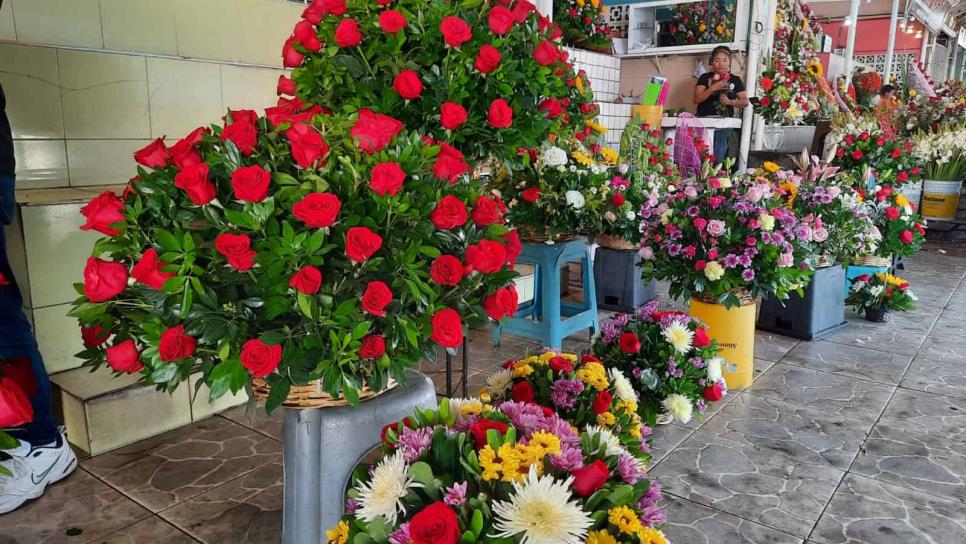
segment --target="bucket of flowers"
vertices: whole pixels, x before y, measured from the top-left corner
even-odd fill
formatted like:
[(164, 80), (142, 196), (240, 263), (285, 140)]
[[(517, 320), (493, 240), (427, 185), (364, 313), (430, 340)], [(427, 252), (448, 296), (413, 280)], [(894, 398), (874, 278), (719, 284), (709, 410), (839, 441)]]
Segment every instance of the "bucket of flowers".
[(908, 311), (916, 309), (917, 298), (909, 288), (908, 282), (902, 278), (886, 273), (877, 273), (870, 275), (860, 275), (852, 279), (852, 286), (846, 302), (858, 313), (862, 313), (868, 321), (879, 322), (888, 322), (890, 311)]
[(602, 332), (594, 341), (592, 352), (603, 361), (609, 372), (627, 376), (638, 395), (639, 414), (648, 425), (667, 424), (674, 420), (687, 424), (694, 416), (701, 417), (711, 403), (719, 401), (729, 391), (723, 377), (727, 365), (719, 355), (718, 343), (710, 337), (704, 325), (684, 312), (658, 311), (659, 304), (655, 299), (633, 314), (620, 314), (602, 323)]
[(612, 434), (596, 425), (578, 429), (551, 411), (509, 400), (497, 408), (476, 399), (443, 399), (439, 410), (421, 411), (385, 432), (381, 458), (370, 471), (361, 466), (355, 473), (348, 492), (347, 515), (326, 534), (328, 543), (385, 542), (392, 544), (455, 544), (460, 542), (623, 543), (665, 544), (667, 540), (659, 529), (665, 518), (659, 507), (660, 487), (644, 478), (644, 464), (629, 454)]
[(868, 113), (856, 118), (845, 115), (840, 115), (832, 119), (832, 129), (826, 140), (830, 142), (836, 142), (830, 163), (844, 172), (860, 177), (867, 165), (880, 184), (900, 187), (908, 183), (914, 183), (921, 179), (922, 173), (921, 163), (913, 153), (914, 148), (911, 141), (887, 136), (882, 130), (880, 122), (873, 114)]

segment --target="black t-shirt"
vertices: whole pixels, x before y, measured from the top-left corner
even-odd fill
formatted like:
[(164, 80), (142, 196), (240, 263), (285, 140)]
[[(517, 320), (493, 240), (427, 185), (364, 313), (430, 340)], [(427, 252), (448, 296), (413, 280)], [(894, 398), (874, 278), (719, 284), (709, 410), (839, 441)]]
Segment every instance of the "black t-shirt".
[[(719, 95), (726, 94), (729, 99), (736, 99), (738, 93), (746, 91), (741, 78), (732, 74), (730, 76), (730, 86), (728, 91), (721, 91), (713, 93), (703, 102), (698, 104), (696, 113), (698, 117), (704, 117), (720, 115), (729, 116), (733, 116), (734, 112), (733, 108), (722, 105), (719, 101)], [(698, 78), (697, 86), (712, 87), (714, 72), (707, 72)]]
[(0, 84), (0, 173), (13, 176), (15, 173), (15, 162), (13, 148), (11, 127), (5, 111), (6, 101), (2, 86)]

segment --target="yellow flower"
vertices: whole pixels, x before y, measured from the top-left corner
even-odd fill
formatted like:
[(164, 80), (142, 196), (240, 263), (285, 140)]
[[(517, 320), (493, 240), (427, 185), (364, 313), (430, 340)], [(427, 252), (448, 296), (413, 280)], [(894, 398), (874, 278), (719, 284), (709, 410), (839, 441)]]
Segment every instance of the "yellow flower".
[(723, 277), (725, 273), (724, 268), (716, 261), (711, 261), (706, 264), (704, 271), (704, 275), (711, 281), (716, 281)]
[(807, 66), (808, 73), (817, 78), (823, 75), (823, 67), (821, 63), (816, 59), (812, 59)]
[(781, 190), (785, 191), (787, 197), (786, 208), (791, 209), (796, 199), (798, 191), (798, 185), (794, 183), (790, 182), (784, 182), (779, 185)]
[(770, 173), (775, 173), (780, 171), (781, 167), (776, 163), (769, 161), (763, 162), (763, 169)]
[(719, 23), (716, 28), (717, 33), (720, 34), (724, 34), (724, 25)]
[(903, 284), (908, 283), (903, 278), (895, 276), (891, 274), (885, 273), (876, 273), (876, 277), (883, 282), (889, 285), (897, 287), (901, 286)]
[(602, 125), (594, 120), (589, 119), (585, 121), (585, 126), (590, 128), (596, 132), (601, 134), (606, 132), (607, 128)]
[(550, 454), (559, 455), (561, 450), (560, 440), (557, 436), (551, 433), (542, 430), (533, 433), (528, 444), (531, 447), (538, 447), (543, 450), (544, 454)]
[(600, 0), (591, 0), (591, 5), (596, 9), (598, 8), (600, 4)]
[(604, 160), (607, 164), (614, 165), (617, 163), (619, 156), (618, 152), (612, 148), (606, 147), (602, 147), (600, 152)]
[(485, 410), (485, 406), (491, 402), (492, 398), (490, 394), (486, 388), (483, 388), (479, 391), (478, 396), (480, 400), (484, 405)]
[(598, 531), (594, 531), (588, 534), (586, 541), (586, 544), (617, 544), (617, 541), (606, 529)]
[(666, 537), (659, 531), (649, 527), (645, 527), (637, 534), (640, 540), (640, 544), (668, 544)]
[(590, 385), (599, 391), (606, 389), (610, 384), (606, 376), (606, 371), (600, 363), (591, 362), (586, 364), (576, 372), (578, 379), (588, 385)]
[(578, 77), (575, 78), (575, 85), (579, 93), (583, 94), (584, 88), (582, 78), (578, 76)]
[(597, 421), (598, 425), (605, 427), (609, 427), (613, 426), (616, 422), (616, 418), (613, 413), (609, 412), (605, 412), (597, 415)]
[(705, 32), (707, 28), (707, 26), (706, 24), (702, 22), (699, 26), (699, 32)]
[(519, 473), (520, 457), (518, 452), (514, 444), (504, 443), (496, 453), (489, 444), (485, 445), (479, 452), (479, 459), (480, 465), (483, 469), (483, 477), (484, 481), (500, 479), (502, 474), (503, 481), (513, 481), (522, 480), (522, 474)]
[(623, 505), (609, 509), (608, 516), (609, 523), (619, 528), (620, 531), (626, 534), (634, 534), (641, 531), (643, 527), (636, 513), (629, 507)]
[(483, 402), (479, 400), (473, 400), (460, 405), (460, 415), (476, 415), (480, 414), (483, 410)]
[(642, 430), (640, 424), (636, 424), (632, 426), (631, 426), (628, 432), (632, 437), (637, 438), (641, 438)]
[(914, 90), (910, 90), (909, 93), (910, 97), (914, 97), (917, 96), (917, 92)]
[(595, 162), (589, 156), (584, 153), (580, 151), (575, 151), (570, 154), (578, 163), (584, 166), (590, 166)]
[(584, 7), (585, 3), (585, 0), (576, 0), (578, 7)]
[(340, 521), (335, 528), (326, 531), (326, 544), (346, 544), (349, 537), (349, 525), (344, 521)]
[(527, 377), (533, 373), (533, 368), (528, 364), (518, 364), (512, 369), (512, 377), (516, 378), (523, 377)]
[(910, 204), (908, 200), (903, 194), (900, 193), (895, 196), (894, 200), (896, 204), (897, 205), (901, 207), (909, 206)]

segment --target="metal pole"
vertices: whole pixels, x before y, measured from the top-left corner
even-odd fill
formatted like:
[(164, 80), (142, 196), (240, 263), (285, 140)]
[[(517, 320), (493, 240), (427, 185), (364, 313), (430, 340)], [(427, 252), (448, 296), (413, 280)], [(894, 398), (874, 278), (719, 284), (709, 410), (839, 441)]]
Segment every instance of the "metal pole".
[(920, 55), (919, 59), (920, 63), (924, 65), (924, 73), (926, 70), (925, 65), (926, 61), (928, 45), (930, 35), (930, 31), (923, 26), (923, 37), (921, 42)]
[(885, 65), (884, 72), (884, 83), (888, 85), (892, 74), (892, 67), (894, 56), (895, 37), (896, 35), (898, 14), (899, 4), (899, 0), (893, 0), (892, 5), (892, 9), (890, 23), (890, 29), (888, 39)]
[[(765, 57), (770, 56), (773, 48), (775, 29), (775, 21), (777, 14), (777, 8), (778, 4), (777, 0), (765, 0), (763, 13), (764, 27), (763, 41), (760, 53), (760, 57)], [(752, 135), (753, 149), (761, 149), (762, 145), (764, 126), (764, 122), (761, 116), (755, 115), (752, 127), (753, 134)]]
[(852, 0), (849, 18), (850, 24), (847, 41), (847, 46), (845, 56), (845, 65), (846, 85), (850, 84), (852, 79), (852, 69), (855, 39), (858, 23), (858, 15), (860, 0)]
[[(761, 48), (764, 31), (764, 25), (762, 19), (763, 12), (767, 15), (769, 0), (751, 0), (752, 11), (747, 42), (746, 71), (746, 86), (749, 96), (757, 96), (757, 82), (761, 69)], [(738, 164), (739, 170), (744, 170), (747, 166), (747, 160), (751, 145), (754, 111), (754, 107), (750, 106), (743, 109)], [(763, 1), (765, 5), (764, 9), (760, 9), (760, 4)]]

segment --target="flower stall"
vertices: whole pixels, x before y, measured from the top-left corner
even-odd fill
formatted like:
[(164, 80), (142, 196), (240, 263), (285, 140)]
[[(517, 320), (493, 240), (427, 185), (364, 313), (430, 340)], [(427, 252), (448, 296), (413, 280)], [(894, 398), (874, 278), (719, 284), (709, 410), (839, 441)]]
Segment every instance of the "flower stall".
[(926, 219), (947, 220), (955, 219), (958, 211), (962, 183), (966, 176), (966, 126), (945, 124), (933, 132), (923, 133), (915, 138), (915, 158), (923, 164), (923, 178), (921, 215)]
[(607, 8), (601, 0), (559, 0), (555, 2), (554, 15), (554, 20), (560, 27), (563, 32), (565, 45), (588, 50), (610, 55), (613, 49), (610, 29), (605, 20)]

